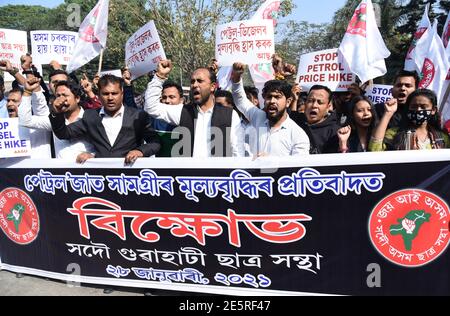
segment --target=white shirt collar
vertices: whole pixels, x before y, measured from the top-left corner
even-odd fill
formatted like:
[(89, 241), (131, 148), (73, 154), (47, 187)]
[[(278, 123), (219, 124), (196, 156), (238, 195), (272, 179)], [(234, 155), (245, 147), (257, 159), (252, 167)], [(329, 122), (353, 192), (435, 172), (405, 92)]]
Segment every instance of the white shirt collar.
[(209, 109), (205, 112), (201, 109), (199, 105), (196, 105), (198, 112), (203, 114), (212, 113), (213, 113), (214, 107), (214, 106)]
[[(124, 108), (125, 110), (123, 103), (120, 109), (115, 115), (113, 118), (121, 116), (123, 116), (124, 112)], [(103, 116), (112, 117), (110, 116), (104, 111), (104, 107), (103, 106), (100, 110), (99, 114), (102, 116)]]

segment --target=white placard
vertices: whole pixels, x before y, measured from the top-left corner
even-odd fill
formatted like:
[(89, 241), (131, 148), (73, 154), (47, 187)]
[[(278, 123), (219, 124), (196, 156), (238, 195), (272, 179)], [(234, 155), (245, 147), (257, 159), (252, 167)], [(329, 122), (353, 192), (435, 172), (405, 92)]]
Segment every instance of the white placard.
[(51, 31), (40, 30), (36, 31), (31, 31), (30, 34), (32, 51), (33, 63), (44, 65), (45, 64), (49, 64), (52, 60), (56, 60), (62, 65), (67, 65), (71, 60), (75, 43), (78, 37), (78, 33), (66, 31)]
[(296, 82), (300, 84), (304, 91), (309, 91), (310, 88), (315, 85), (325, 85), (333, 91), (347, 91), (348, 87), (356, 81), (356, 76), (352, 73), (339, 52), (338, 49), (329, 49), (301, 55), (298, 70)]
[[(10, 61), (13, 67), (17, 67), (20, 71), (21, 69), (20, 57), (28, 52), (27, 39), (27, 32), (23, 31), (14, 30), (8, 29), (0, 29), (0, 60), (6, 60)], [(9, 73), (5, 73), (4, 81), (14, 81), (14, 79)]]
[(236, 62), (240, 62), (248, 65), (270, 63), (275, 52), (273, 20), (257, 20), (249, 20), (233, 22), (217, 26), (216, 31), (216, 37), (215, 56), (218, 62), (221, 67), (227, 66), (231, 66)]
[(393, 86), (389, 85), (380, 85), (376, 84), (378, 85), (373, 85), (366, 88), (366, 93), (365, 95), (371, 100), (373, 104), (382, 103), (384, 103), (393, 98), (392, 95), (392, 90)]
[(31, 144), (29, 138), (29, 134), (25, 132), (26, 136), (20, 134), (19, 129), (19, 118), (13, 118), (9, 119), (0, 119), (0, 158), (31, 156)]
[(153, 21), (150, 21), (130, 37), (125, 46), (125, 64), (129, 69), (133, 80), (150, 72), (157, 69), (157, 66), (160, 60), (167, 59), (155, 25)]

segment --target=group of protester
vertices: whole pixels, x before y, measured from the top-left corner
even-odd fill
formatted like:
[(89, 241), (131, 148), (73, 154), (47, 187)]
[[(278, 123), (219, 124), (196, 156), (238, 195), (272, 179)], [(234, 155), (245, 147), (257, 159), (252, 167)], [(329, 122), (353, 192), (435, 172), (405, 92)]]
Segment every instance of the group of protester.
[(142, 157), (224, 157), (297, 156), (313, 154), (450, 148), (449, 131), (442, 129), (436, 95), (432, 90), (418, 89), (419, 79), (415, 72), (401, 71), (394, 80), (391, 100), (382, 104), (373, 104), (364, 94), (364, 87), (354, 83), (346, 93), (333, 93), (327, 86), (315, 85), (305, 94), (298, 84), (291, 86), (285, 78), (285, 73), (295, 73), (292, 65), (280, 65), (280, 59), (275, 55), (274, 64), (277, 79), (268, 81), (262, 91), (264, 105), (260, 106), (258, 98), (259, 91), (253, 87), (244, 87), (242, 79), (246, 66), (238, 62), (233, 65), (231, 91), (221, 90), (216, 79), (217, 65), (196, 69), (191, 76), (189, 97), (184, 97), (182, 86), (168, 79), (173, 67), (171, 60), (162, 60), (148, 83), (143, 110), (135, 103), (133, 86), (129, 69), (123, 69), (122, 79), (109, 74), (91, 81), (84, 74), (80, 81), (72, 74), (67, 74), (57, 62), (52, 62), (48, 88), (32, 63), (32, 57), (28, 54), (21, 57), (22, 74), (7, 61), (0, 61), (0, 69), (9, 73), (15, 78), (12, 90), (5, 95), (4, 79), (0, 75), (0, 118), (18, 117), (22, 134), (30, 138), (32, 146), (32, 158), (59, 158), (73, 160), (82, 163), (89, 159), (119, 157), (124, 158), (127, 165)]

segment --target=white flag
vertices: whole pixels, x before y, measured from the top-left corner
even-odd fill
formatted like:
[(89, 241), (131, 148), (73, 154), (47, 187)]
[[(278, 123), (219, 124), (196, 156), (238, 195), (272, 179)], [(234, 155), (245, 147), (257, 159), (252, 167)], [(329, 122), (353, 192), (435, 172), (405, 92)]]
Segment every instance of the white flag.
[(433, 25), (428, 29), (426, 31), (418, 42), (414, 51), (413, 58), (416, 63), (416, 68), (420, 70), (422, 80), (419, 84), (419, 88), (433, 90), (438, 97), (439, 105), (443, 100), (444, 94), (450, 81), (447, 78), (450, 66), (442, 41), (437, 32), (437, 21), (435, 21)]
[(429, 4), (427, 4), (422, 18), (419, 27), (414, 35), (414, 37), (410, 47), (408, 50), (405, 62), (405, 66), (404, 69), (408, 71), (416, 71), (420, 72), (422, 70), (416, 68), (416, 63), (413, 59), (414, 50), (415, 50), (417, 43), (421, 38), (425, 32), (430, 26), (431, 28), (431, 23), (428, 16), (429, 10)]
[[(448, 93), (443, 95), (447, 97), (447, 98), (444, 104), (444, 101), (442, 102), (443, 106), (441, 110), (441, 112), (443, 120), (442, 120), (445, 125), (446, 122), (449, 130), (450, 132), (450, 95), (447, 94), (449, 94), (448, 89), (450, 89), (450, 68), (447, 76), (448, 84), (447, 90), (446, 93)], [(447, 57), (450, 64), (450, 14), (449, 14), (445, 23), (442, 36), (442, 40), (443, 44), (446, 49)]]
[(67, 67), (67, 72), (70, 73), (81, 67), (99, 55), (102, 49), (106, 48), (107, 33), (109, 0), (100, 0), (97, 4), (86, 17), (80, 27), (78, 37), (73, 53), (73, 57), (70, 63)]
[(278, 18), (278, 14), (280, 10), (281, 1), (279, 0), (268, 0), (259, 7), (259, 8), (253, 16), (252, 19), (269, 19), (273, 20), (274, 24), (274, 28), (276, 26)]
[(385, 63), (385, 59), (391, 55), (387, 48), (377, 27), (374, 9), (371, 0), (363, 0), (356, 10), (350, 22), (345, 35), (340, 45), (339, 50), (349, 66), (351, 71), (357, 75), (362, 82), (366, 82), (374, 78), (382, 76), (387, 72)]
[(444, 26), (442, 37), (442, 41), (447, 53), (450, 62), (450, 12), (449, 14), (446, 21), (446, 22)]

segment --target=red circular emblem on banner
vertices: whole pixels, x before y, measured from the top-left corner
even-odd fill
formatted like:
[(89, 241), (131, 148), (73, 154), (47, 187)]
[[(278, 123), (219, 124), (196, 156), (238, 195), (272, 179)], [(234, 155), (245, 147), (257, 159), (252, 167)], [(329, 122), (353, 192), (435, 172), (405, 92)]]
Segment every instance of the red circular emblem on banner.
[(430, 86), (434, 79), (436, 71), (434, 63), (429, 59), (425, 58), (423, 67), (422, 72), (422, 79), (420, 83), (419, 84), (419, 88), (424, 89), (428, 88)]
[(7, 188), (0, 193), (0, 227), (9, 239), (18, 244), (25, 245), (29, 244), (37, 238), (39, 231), (40, 225), (38, 213), (35, 205), (29, 196), (22, 190), (15, 188)]
[(411, 189), (397, 192), (383, 199), (373, 210), (369, 220), (369, 234), (373, 244), (380, 254), (390, 261), (398, 265), (408, 267), (417, 267), (425, 265), (437, 259), (448, 247), (450, 237), (449, 230), (450, 213), (448, 205), (441, 198), (427, 191)]

